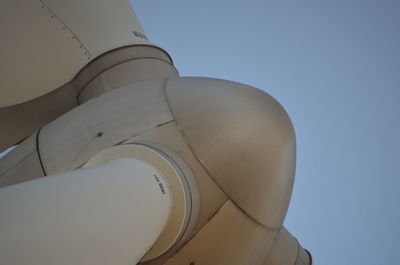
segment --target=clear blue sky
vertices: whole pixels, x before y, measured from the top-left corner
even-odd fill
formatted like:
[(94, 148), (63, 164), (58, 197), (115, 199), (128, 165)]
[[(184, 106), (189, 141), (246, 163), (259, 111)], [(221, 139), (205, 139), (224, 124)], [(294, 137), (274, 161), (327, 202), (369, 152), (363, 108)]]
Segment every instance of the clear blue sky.
[(288, 112), (295, 126), (298, 144), (298, 158), (296, 182), (286, 224), (289, 229), (313, 255), (317, 264), (327, 265), (348, 264), (355, 265), (400, 264), (398, 255), (400, 251), (400, 155), (400, 1), (378, 0), (287, 1), (283, 0), (235, 1), (133, 0), (133, 5), (150, 40), (169, 52), (182, 76), (201, 76), (222, 78), (237, 81), (263, 89), (281, 102)]

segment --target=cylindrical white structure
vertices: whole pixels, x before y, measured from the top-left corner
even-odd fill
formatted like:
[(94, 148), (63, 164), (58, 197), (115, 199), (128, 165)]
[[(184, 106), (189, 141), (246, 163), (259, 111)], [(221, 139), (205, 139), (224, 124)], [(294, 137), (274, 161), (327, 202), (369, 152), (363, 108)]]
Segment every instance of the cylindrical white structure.
[(148, 44), (148, 40), (133, 11), (128, 0), (116, 0), (112, 1), (102, 0), (43, 0), (37, 1), (15, 0), (2, 0), (0, 6), (0, 31), (2, 38), (0, 53), (1, 59), (0, 64), (1, 88), (0, 107), (10, 106), (23, 103), (46, 94), (59, 88), (73, 79), (82, 68), (95, 58), (111, 50), (130, 45)]
[(171, 207), (171, 195), (167, 184), (159, 171), (146, 162), (130, 158), (122, 158), (113, 160), (101, 165), (52, 176), (0, 189), (0, 251), (1, 263), (10, 265), (93, 264), (99, 265), (119, 264), (134, 265), (145, 255), (161, 233), (169, 218)]

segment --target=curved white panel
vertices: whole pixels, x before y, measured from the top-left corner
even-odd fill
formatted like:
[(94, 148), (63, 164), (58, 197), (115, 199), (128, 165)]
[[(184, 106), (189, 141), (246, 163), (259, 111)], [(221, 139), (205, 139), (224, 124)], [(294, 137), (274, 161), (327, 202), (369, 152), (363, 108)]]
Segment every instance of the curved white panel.
[(90, 264), (104, 265), (115, 264), (136, 264), (155, 242), (169, 219), (171, 207), (171, 196), (163, 177), (154, 167), (145, 162), (130, 158), (123, 158), (110, 161), (102, 165), (52, 176), (0, 189), (0, 255), (2, 264), (17, 265), (66, 265), (77, 264), (81, 265)]
[(83, 166), (86, 167), (100, 164), (117, 158), (128, 157), (145, 161), (156, 168), (164, 178), (172, 195), (172, 207), (169, 220), (161, 234), (151, 248), (142, 259), (141, 262), (150, 260), (160, 256), (178, 244), (182, 238), (184, 238), (186, 233), (190, 232), (197, 220), (198, 211), (200, 207), (199, 202), (197, 184), (189, 168), (183, 160), (175, 153), (163, 146), (148, 142), (131, 144), (124, 144), (115, 146), (105, 149), (94, 156)]
[(97, 56), (112, 49), (131, 44), (148, 44), (147, 38), (134, 13), (128, 0), (67, 0), (42, 0), (49, 9), (74, 33), (85, 46), (92, 56)]
[(55, 90), (68, 82), (91, 60), (97, 56), (112, 49), (127, 45), (148, 43), (144, 34), (133, 12), (128, 0), (116, 0), (112, 1), (100, 0), (47, 0), (5, 0), (0, 2), (0, 32), (1, 36), (0, 51), (0, 107), (16, 105), (33, 99)]

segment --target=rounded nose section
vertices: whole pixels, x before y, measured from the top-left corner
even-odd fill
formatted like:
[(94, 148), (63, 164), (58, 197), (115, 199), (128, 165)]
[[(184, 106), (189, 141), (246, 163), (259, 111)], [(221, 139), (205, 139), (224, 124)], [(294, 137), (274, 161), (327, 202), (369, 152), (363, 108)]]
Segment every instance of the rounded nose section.
[(166, 96), (172, 113), (182, 134), (198, 159), (216, 182), (224, 191), (242, 210), (259, 223), (269, 228), (274, 229), (280, 228), (287, 212), (293, 184), (295, 168), (295, 137), (292, 124), (287, 114), (279, 103), (266, 93), (255, 88), (229, 81), (206, 78), (179, 78), (168, 80), (166, 84)]

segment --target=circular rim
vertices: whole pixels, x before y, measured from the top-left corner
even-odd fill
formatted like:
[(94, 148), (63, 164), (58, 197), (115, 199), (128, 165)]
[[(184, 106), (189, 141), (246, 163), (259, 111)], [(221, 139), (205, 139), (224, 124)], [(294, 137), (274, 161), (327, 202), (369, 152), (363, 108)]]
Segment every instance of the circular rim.
[(111, 160), (124, 157), (128, 157), (140, 160), (146, 162), (156, 169), (164, 179), (168, 186), (172, 199), (172, 203), (170, 212), (170, 216), (161, 234), (153, 245), (141, 260), (142, 262), (157, 258), (175, 246), (190, 233), (196, 222), (199, 208), (197, 185), (189, 167), (186, 164), (177, 154), (161, 145), (145, 142), (136, 142), (138, 143), (123, 144), (107, 148), (93, 156), (83, 167), (89, 167), (104, 163)]

